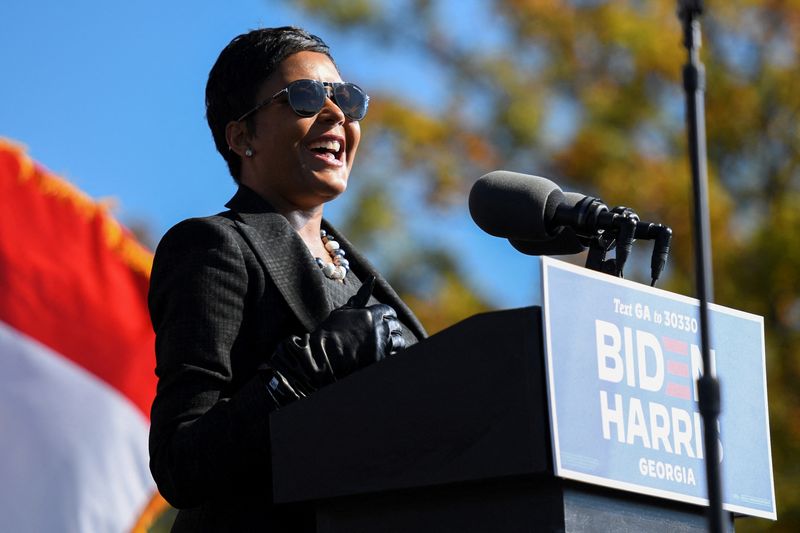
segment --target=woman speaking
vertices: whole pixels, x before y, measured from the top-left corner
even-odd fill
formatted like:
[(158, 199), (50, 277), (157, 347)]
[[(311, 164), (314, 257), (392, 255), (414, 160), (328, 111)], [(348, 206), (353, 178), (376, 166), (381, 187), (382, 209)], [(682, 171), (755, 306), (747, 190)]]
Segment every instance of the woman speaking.
[(239, 188), (221, 214), (183, 221), (167, 232), (156, 250), (148, 305), (156, 335), (158, 389), (151, 411), (150, 455), (151, 470), (163, 497), (180, 510), (172, 531), (314, 531), (314, 515), (304, 506), (272, 506), (269, 413), (357, 370), (392, 354), (426, 336), (419, 321), (375, 269), (323, 217), (324, 204), (345, 192), (360, 139), (360, 123), (367, 111), (369, 98), (358, 85), (343, 81), (324, 41), (296, 27), (257, 30), (236, 37), (221, 53), (210, 73), (206, 89), (207, 119), (216, 145)]

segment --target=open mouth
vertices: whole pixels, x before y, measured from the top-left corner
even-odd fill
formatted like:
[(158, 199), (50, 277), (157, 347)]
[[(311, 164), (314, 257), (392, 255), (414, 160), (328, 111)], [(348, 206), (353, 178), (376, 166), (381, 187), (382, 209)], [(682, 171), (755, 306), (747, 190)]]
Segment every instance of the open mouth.
[(334, 137), (324, 137), (315, 140), (308, 144), (307, 148), (321, 158), (329, 162), (343, 162), (344, 150), (344, 143), (342, 139)]

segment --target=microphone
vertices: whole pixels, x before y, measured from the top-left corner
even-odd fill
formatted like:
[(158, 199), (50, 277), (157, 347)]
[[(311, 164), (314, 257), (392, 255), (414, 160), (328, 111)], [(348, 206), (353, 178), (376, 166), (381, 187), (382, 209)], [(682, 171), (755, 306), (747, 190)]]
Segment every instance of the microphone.
[(600, 200), (577, 193), (564, 193), (557, 184), (546, 178), (500, 170), (488, 173), (477, 180), (469, 194), (469, 207), (472, 218), (479, 227), (491, 235), (508, 239), (514, 248), (529, 255), (563, 255), (581, 252), (586, 246), (599, 238), (611, 235), (616, 241), (615, 270), (620, 277), (635, 238), (655, 240), (651, 264), (651, 278), (654, 285), (666, 263), (672, 232), (667, 226), (640, 221), (638, 216), (630, 208), (618, 207), (611, 210)]
[(478, 179), (471, 189), (469, 197), (469, 208), (472, 218), (479, 227), (491, 235), (510, 239), (528, 241), (549, 241), (558, 234), (557, 226), (552, 224), (557, 208), (565, 202), (564, 194), (555, 183), (545, 178), (506, 171), (493, 171)]
[[(588, 245), (570, 227), (562, 226), (554, 238), (544, 241), (516, 239), (508, 239), (511, 245), (518, 251), (524, 254), (533, 256), (546, 255), (571, 255), (583, 252), (587, 249)], [(564, 198), (567, 205), (573, 207), (583, 200), (586, 196), (579, 193), (563, 191)]]
[(556, 238), (565, 226), (573, 230), (578, 237), (593, 237), (601, 229), (613, 229), (613, 220), (618, 216), (608, 210), (607, 206), (595, 198), (575, 193), (564, 193), (557, 184), (546, 178), (501, 170), (491, 172), (478, 179), (472, 188), (469, 197), (469, 207), (472, 218), (479, 227), (491, 235), (517, 241), (549, 242)]

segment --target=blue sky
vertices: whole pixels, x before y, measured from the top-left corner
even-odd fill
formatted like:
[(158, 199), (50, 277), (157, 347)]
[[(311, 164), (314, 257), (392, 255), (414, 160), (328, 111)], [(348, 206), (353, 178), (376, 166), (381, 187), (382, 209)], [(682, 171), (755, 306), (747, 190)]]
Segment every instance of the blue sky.
[[(344, 76), (369, 89), (394, 87), (399, 79), (414, 86), (421, 106), (436, 101), (435, 85), (423, 82), (438, 73), (421, 58), (403, 50), (376, 50), (373, 43), (355, 36), (344, 36), (288, 7), (287, 3), (262, 0), (239, 0), (232, 2), (193, 0), (123, 2), (6, 0), (0, 19), (0, 135), (25, 145), (33, 158), (95, 198), (115, 198), (117, 217), (124, 222), (145, 221), (156, 238), (181, 219), (218, 212), (236, 189), (215, 149), (204, 118), (203, 95), (207, 73), (219, 53), (233, 36), (253, 28), (293, 24), (303, 26), (324, 38), (331, 47)], [(465, 195), (463, 206), (429, 221), (440, 229), (439, 238), (455, 250), (481, 291), (498, 307), (527, 306), (533, 293), (530, 258), (518, 254), (505, 241), (484, 235), (468, 218)], [(473, 16), (481, 1), (453, 2), (447, 21), (453, 26), (483, 23), (487, 19)], [(344, 202), (336, 201), (325, 212), (334, 223), (343, 217)], [(404, 207), (401, 211), (415, 218), (414, 207)], [(358, 180), (358, 160), (351, 179)]]

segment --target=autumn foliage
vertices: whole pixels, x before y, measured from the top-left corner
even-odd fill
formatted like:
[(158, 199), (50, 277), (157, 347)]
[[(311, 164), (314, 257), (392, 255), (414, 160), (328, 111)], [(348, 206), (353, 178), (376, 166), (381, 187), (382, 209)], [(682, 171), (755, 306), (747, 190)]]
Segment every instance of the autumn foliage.
[[(369, 178), (357, 201), (377, 217), (353, 216), (348, 228), (370, 242), (370, 220), (378, 220), (377, 231), (404, 231), (384, 175), (407, 182), (416, 205), (434, 212), (464, 200), (473, 180), (484, 172), (501, 168), (549, 176), (568, 190), (579, 190), (623, 205), (646, 206), (648, 218), (671, 225), (677, 235), (665, 287), (684, 294), (694, 295), (690, 187), (681, 71), (686, 58), (676, 0), (499, 0), (480, 2), (345, 0), (304, 0), (296, 3), (334, 31), (369, 41), (374, 48), (398, 50), (423, 59), (431, 74), (419, 91), (436, 93), (439, 106), (420, 106), (398, 82), (397, 89), (375, 95), (365, 129), (359, 173)], [(702, 58), (707, 74), (706, 113), (716, 302), (765, 316), (773, 454), (779, 521), (754, 520), (737, 521), (738, 531), (795, 531), (800, 523), (800, 352), (800, 128), (800, 2), (793, 0), (720, 0), (704, 2)], [(386, 258), (410, 301), (432, 331), (492, 305), (474, 292), (456, 257), (432, 243), (416, 246), (410, 238), (401, 259), (428, 266), (403, 269), (396, 256)]]

